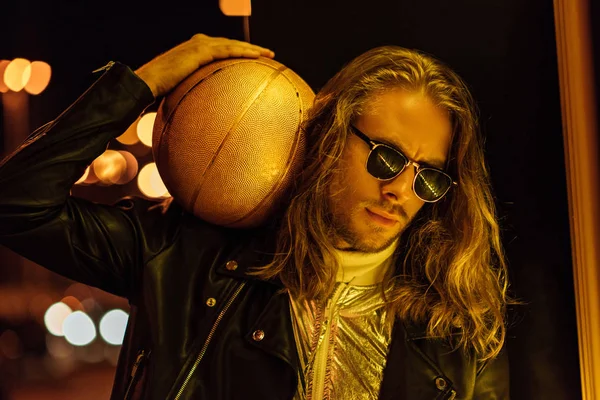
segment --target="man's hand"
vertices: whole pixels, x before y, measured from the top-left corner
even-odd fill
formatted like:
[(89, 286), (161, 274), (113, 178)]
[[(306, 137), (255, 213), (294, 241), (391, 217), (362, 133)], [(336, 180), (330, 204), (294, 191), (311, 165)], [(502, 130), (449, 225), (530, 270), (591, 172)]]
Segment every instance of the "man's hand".
[(274, 54), (271, 50), (245, 42), (223, 38), (210, 37), (203, 34), (196, 34), (189, 40), (184, 42), (155, 58), (135, 71), (135, 72), (150, 88), (155, 97), (165, 95), (188, 76), (202, 66), (218, 59), (232, 58), (237, 57), (256, 58), (260, 56), (272, 58)]

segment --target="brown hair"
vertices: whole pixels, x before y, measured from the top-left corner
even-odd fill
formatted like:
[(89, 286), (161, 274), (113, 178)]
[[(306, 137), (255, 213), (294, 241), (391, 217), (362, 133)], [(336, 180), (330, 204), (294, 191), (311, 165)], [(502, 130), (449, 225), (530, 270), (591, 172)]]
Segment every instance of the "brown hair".
[(278, 277), (294, 297), (302, 298), (320, 298), (329, 294), (335, 283), (337, 264), (331, 240), (334, 234), (328, 209), (327, 194), (349, 133), (349, 125), (361, 112), (372, 95), (390, 88), (400, 88), (424, 93), (436, 104), (449, 112), (453, 128), (453, 138), (448, 165), (449, 172), (458, 183), (441, 201), (423, 207), (403, 234), (397, 252), (400, 256), (397, 268), (386, 281), (395, 285), (387, 299), (393, 314), (406, 321), (427, 323), (427, 336), (449, 338), (460, 327), (455, 346), (474, 351), (482, 361), (496, 356), (504, 344), (507, 295), (506, 266), (478, 125), (474, 100), (462, 79), (449, 68), (433, 58), (420, 52), (393, 46), (385, 46), (370, 50), (351, 61), (326, 84), (318, 94), (304, 127), (308, 142), (307, 159), (293, 196), (283, 216), (279, 232), (275, 257), (270, 264), (257, 268), (254, 274), (266, 279)]

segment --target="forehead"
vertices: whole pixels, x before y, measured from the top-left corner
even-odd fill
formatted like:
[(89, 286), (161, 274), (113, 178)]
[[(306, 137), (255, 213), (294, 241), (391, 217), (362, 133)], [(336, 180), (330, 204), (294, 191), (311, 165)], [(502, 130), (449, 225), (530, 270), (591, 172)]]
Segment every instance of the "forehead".
[(390, 144), (404, 152), (411, 160), (424, 162), (439, 168), (443, 168), (448, 154), (452, 137), (452, 127), (449, 114), (446, 110), (438, 106), (425, 94), (398, 88), (375, 94), (368, 98), (359, 117), (356, 121), (357, 127), (374, 140)]

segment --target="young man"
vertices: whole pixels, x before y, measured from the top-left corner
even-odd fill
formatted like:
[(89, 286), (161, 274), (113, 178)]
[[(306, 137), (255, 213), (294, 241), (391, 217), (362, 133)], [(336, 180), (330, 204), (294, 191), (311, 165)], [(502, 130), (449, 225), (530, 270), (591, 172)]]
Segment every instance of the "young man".
[(305, 127), (308, 141), (308, 158), (288, 208), (267, 227), (246, 231), (215, 227), (188, 214), (174, 203), (163, 212), (142, 199), (125, 200), (114, 206), (97, 205), (68, 196), (71, 187), (91, 161), (104, 151), (108, 142), (122, 133), (157, 96), (164, 95), (200, 66), (219, 58), (273, 56), (272, 51), (242, 42), (197, 35), (133, 72), (121, 64), (109, 64), (97, 82), (63, 114), (34, 133), (17, 151), (0, 165), (0, 242), (36, 262), (63, 275), (130, 299), (131, 315), (119, 362), (112, 399), (181, 399), (508, 399), (508, 364), (503, 349), (506, 294), (505, 269), (472, 98), (457, 74), (430, 57), (398, 47), (384, 47), (369, 51), (348, 64), (319, 93)]

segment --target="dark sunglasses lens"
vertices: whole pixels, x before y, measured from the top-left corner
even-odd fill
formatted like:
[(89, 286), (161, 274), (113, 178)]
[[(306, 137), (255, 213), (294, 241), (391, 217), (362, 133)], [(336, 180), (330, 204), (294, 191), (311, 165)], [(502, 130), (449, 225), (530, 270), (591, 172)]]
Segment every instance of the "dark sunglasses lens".
[(379, 179), (392, 179), (400, 173), (406, 164), (407, 160), (404, 156), (393, 149), (386, 146), (379, 145), (372, 150), (367, 162), (367, 170), (370, 174)]
[(436, 170), (430, 169), (423, 169), (417, 175), (414, 188), (416, 194), (423, 200), (432, 202), (440, 199), (449, 189), (452, 184), (451, 178), (447, 175)]

